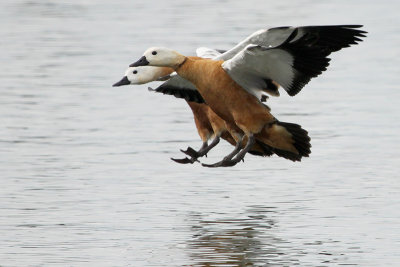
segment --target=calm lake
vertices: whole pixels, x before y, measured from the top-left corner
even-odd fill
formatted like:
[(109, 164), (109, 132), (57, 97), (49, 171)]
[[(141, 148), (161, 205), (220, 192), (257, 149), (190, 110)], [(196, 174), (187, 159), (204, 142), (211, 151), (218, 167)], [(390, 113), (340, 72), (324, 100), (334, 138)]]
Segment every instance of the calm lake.
[[(186, 1), (2, 0), (0, 4), (0, 80), (0, 266), (296, 266), (400, 266), (400, 36), (399, 1), (310, 1), (270, 1), (260, 0), (238, 1)], [(199, 45), (227, 50), (257, 29), (287, 25), (316, 25), (320, 24), (363, 24), (368, 36), (361, 44), (333, 54), (329, 70), (309, 83), (296, 98), (283, 93), (280, 98), (270, 98), (268, 103), (278, 120), (302, 124), (312, 139), (312, 154), (301, 162), (294, 163), (277, 157), (263, 158), (247, 155), (244, 162), (232, 168), (203, 168), (200, 164), (180, 165), (169, 159), (183, 157), (179, 150), (189, 146), (199, 148), (201, 144), (188, 105), (182, 100), (147, 91), (148, 85), (115, 87), (110, 86), (121, 79), (127, 66), (141, 56), (149, 46), (165, 46), (191, 56)], [(215, 163), (233, 149), (228, 143), (222, 141), (202, 162)]]

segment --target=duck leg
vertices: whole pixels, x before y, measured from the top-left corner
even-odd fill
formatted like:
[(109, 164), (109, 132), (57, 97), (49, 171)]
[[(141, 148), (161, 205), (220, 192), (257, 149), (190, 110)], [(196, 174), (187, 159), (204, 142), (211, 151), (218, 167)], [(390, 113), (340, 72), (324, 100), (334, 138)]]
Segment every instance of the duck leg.
[(197, 151), (196, 151), (190, 147), (185, 151), (181, 150), (184, 153), (196, 159), (200, 157), (207, 156), (207, 153), (213, 148), (220, 142), (220, 135), (219, 135), (217, 136), (216, 136), (210, 144), (211, 145), (207, 145), (207, 142), (203, 143), (203, 146)]
[[(244, 158), (247, 153), (248, 153), (254, 144), (255, 142), (255, 138), (253, 134), (249, 134), (251, 135), (248, 135), (248, 141), (245, 147), (231, 160), (234, 164), (231, 166), (233, 166), (242, 161), (244, 162)], [(228, 166), (227, 164), (226, 166)]]
[(213, 164), (202, 164), (202, 166), (207, 167), (224, 167), (233, 166), (235, 165), (243, 159), (245, 155), (250, 149), (254, 143), (255, 141), (253, 135), (250, 135), (247, 144), (245, 148), (241, 150), (243, 140), (244, 136), (241, 137), (236, 144), (236, 145), (233, 151), (229, 154), (223, 158), (223, 160)]
[(182, 150), (180, 151), (184, 153), (191, 157), (190, 159), (188, 158), (178, 159), (170, 158), (173, 160), (178, 163), (184, 164), (193, 163), (200, 157), (207, 156), (207, 153), (213, 148), (220, 142), (220, 135), (217, 135), (209, 145), (208, 144), (207, 142), (203, 142), (203, 144), (201, 148), (197, 151), (190, 147), (187, 148), (187, 150)]
[(232, 158), (237, 154), (238, 154), (241, 149), (241, 147), (242, 139), (237, 142), (235, 147), (233, 151), (231, 153), (224, 157), (222, 161), (217, 162), (213, 164), (206, 164), (202, 163), (202, 166), (207, 167), (220, 167), (227, 163), (227, 162), (231, 161)]

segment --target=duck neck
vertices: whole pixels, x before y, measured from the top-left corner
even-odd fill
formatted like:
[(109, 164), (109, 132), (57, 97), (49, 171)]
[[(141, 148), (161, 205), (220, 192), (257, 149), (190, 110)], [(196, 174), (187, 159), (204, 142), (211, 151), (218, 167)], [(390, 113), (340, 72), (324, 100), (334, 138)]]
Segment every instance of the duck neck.
[(174, 73), (174, 69), (173, 69), (169, 67), (159, 67), (154, 69), (156, 69), (156, 74), (158, 78), (158, 80), (162, 80), (166, 77), (168, 77), (173, 71)]
[(196, 82), (196, 77), (198, 77), (196, 70), (199, 69), (195, 66), (197, 62), (196, 63), (197, 60), (192, 59), (188, 57), (185, 58), (185, 59), (175, 70), (178, 74), (179, 75), (189, 81), (195, 84)]
[(176, 70), (182, 66), (184, 63), (185, 65), (185, 61), (186, 62), (188, 58), (186, 57), (184, 57), (183, 61), (179, 64), (178, 65), (176, 68)]

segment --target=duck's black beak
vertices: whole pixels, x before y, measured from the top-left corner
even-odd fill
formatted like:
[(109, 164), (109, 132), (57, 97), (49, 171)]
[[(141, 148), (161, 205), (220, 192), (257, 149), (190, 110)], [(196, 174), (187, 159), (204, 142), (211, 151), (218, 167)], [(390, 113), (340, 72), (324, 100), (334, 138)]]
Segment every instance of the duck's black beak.
[(124, 76), (121, 80), (113, 85), (113, 87), (115, 87), (119, 86), (126, 85), (130, 84), (130, 82), (127, 77), (128, 76)]
[(142, 56), (139, 60), (134, 63), (130, 64), (129, 67), (133, 67), (144, 66), (149, 65), (149, 63), (146, 58), (145, 56)]

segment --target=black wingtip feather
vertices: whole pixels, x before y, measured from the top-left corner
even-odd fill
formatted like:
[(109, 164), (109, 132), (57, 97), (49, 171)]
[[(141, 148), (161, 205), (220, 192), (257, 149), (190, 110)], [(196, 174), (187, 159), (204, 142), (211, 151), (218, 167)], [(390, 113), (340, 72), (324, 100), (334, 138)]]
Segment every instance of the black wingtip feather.
[(294, 58), (293, 66), (296, 71), (294, 79), (290, 85), (285, 89), (290, 96), (293, 96), (300, 92), (303, 87), (313, 78), (316, 77), (326, 70), (329, 65), (330, 59), (327, 57), (333, 52), (339, 51), (343, 48), (358, 44), (366, 36), (367, 32), (359, 29), (363, 25), (333, 25), (329, 26), (310, 26), (295, 28), (291, 34), (287, 39), (280, 47), (286, 50), (292, 54)]
[(338, 51), (346, 47), (357, 44), (363, 40), (359, 38), (365, 38), (367, 33), (368, 32), (358, 29), (364, 26), (362, 25), (330, 25), (328, 26), (312, 26), (304, 27), (308, 40), (309, 38), (308, 45), (320, 48), (330, 53)]
[(296, 95), (312, 78), (316, 77), (326, 70), (329, 65), (330, 59), (327, 57), (329, 53), (317, 49), (296, 44), (288, 43), (285, 48), (294, 56), (293, 68), (296, 70), (294, 79), (287, 89), (285, 88), (290, 96)]
[(152, 90), (158, 93), (162, 93), (168, 95), (172, 95), (176, 97), (177, 98), (182, 98), (186, 100), (186, 101), (200, 103), (205, 103), (204, 99), (203, 98), (198, 91), (171, 86), (162, 84), (162, 85), (157, 88)]

